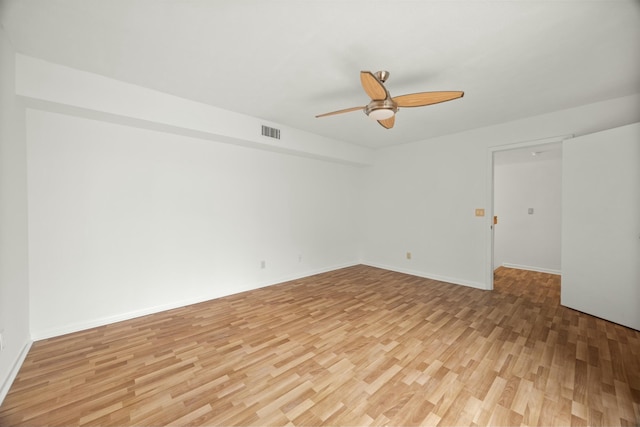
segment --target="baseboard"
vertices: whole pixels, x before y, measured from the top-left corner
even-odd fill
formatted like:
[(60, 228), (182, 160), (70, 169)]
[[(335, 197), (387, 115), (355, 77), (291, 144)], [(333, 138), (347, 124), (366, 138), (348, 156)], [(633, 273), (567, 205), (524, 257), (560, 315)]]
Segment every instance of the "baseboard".
[(483, 283), (470, 281), (444, 276), (424, 272), (415, 270), (395, 267), (376, 263), (364, 262), (361, 264), (374, 267), (420, 277), (439, 281), (459, 285), (470, 287), (478, 289), (487, 290), (487, 286)]
[(118, 314), (62, 326), (40, 331), (30, 331), (33, 341), (42, 340), (107, 325), (140, 317), (207, 301), (214, 299), (269, 286), (314, 275), (352, 266), (360, 264), (358, 262), (335, 265), (324, 268), (306, 271), (295, 274), (283, 276), (279, 278), (256, 283), (250, 286), (240, 287), (236, 291), (229, 293), (221, 293), (202, 295), (196, 297), (150, 307)]
[(539, 267), (527, 266), (515, 264), (507, 263), (503, 263), (502, 266), (507, 268), (511, 268), (531, 271), (552, 274), (557, 275), (561, 275), (561, 271), (560, 270), (550, 269)]
[(337, 270), (345, 268), (351, 267), (362, 264), (358, 260), (353, 262), (340, 264), (324, 268), (316, 269), (290, 275), (283, 276), (277, 279), (264, 282), (255, 289), (270, 286), (277, 284), (308, 277), (313, 275), (320, 274)]
[(18, 357), (14, 363), (8, 377), (5, 380), (0, 389), (0, 405), (1, 405), (8, 393), (21, 367), (24, 362), (33, 342), (32, 340), (29, 340), (23, 347)]

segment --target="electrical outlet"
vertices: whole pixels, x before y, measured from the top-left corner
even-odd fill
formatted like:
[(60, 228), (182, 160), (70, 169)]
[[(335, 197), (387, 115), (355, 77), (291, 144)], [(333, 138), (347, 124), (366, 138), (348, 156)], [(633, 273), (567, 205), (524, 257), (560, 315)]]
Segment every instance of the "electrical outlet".
[(266, 267), (266, 261), (262, 260), (260, 265), (261, 267), (261, 269), (265, 269)]
[(410, 260), (411, 258), (412, 260), (412, 256), (411, 252), (407, 252), (406, 255), (406, 259)]

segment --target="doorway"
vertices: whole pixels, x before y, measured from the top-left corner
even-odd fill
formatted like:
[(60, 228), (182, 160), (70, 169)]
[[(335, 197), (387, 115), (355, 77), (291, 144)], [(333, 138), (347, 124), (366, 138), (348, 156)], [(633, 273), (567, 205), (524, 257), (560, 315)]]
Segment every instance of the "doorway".
[(572, 136), (556, 137), (494, 147), (490, 147), (488, 155), (490, 178), (488, 185), (489, 201), (488, 260), (487, 277), (488, 289), (493, 289), (494, 271), (497, 267), (502, 266), (556, 274), (560, 274), (561, 192), (561, 163), (562, 141)]

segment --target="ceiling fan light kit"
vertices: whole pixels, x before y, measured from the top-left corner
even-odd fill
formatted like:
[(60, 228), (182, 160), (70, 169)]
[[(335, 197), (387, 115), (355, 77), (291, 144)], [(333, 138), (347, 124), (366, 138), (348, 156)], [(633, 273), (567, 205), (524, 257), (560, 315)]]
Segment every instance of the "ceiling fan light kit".
[(373, 101), (364, 108), (364, 111), (367, 116), (375, 120), (382, 120), (387, 119), (392, 117), (396, 114), (397, 110), (397, 104), (390, 99), (386, 99), (382, 101)]
[(375, 120), (385, 128), (389, 129), (393, 127), (395, 123), (395, 115), (400, 107), (417, 107), (430, 105), (447, 101), (459, 98), (463, 96), (465, 92), (459, 91), (423, 92), (398, 96), (392, 98), (384, 85), (390, 74), (388, 71), (379, 71), (374, 74), (369, 71), (361, 71), (360, 76), (363, 89), (371, 99), (371, 102), (365, 106), (359, 107), (354, 107), (318, 115), (315, 117), (317, 118), (340, 114), (359, 110), (363, 110), (367, 116)]

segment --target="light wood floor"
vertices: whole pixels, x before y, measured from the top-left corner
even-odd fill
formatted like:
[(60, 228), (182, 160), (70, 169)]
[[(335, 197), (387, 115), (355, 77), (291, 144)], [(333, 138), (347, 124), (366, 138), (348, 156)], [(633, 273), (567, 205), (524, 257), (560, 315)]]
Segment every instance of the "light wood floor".
[(495, 290), (490, 292), (438, 282), (364, 266), (357, 266), (35, 343), (0, 410), (1, 426), (82, 425), (439, 425), (477, 426), (492, 425), (632, 426), (640, 424), (640, 332), (559, 306), (559, 276), (500, 268), (496, 273)]

